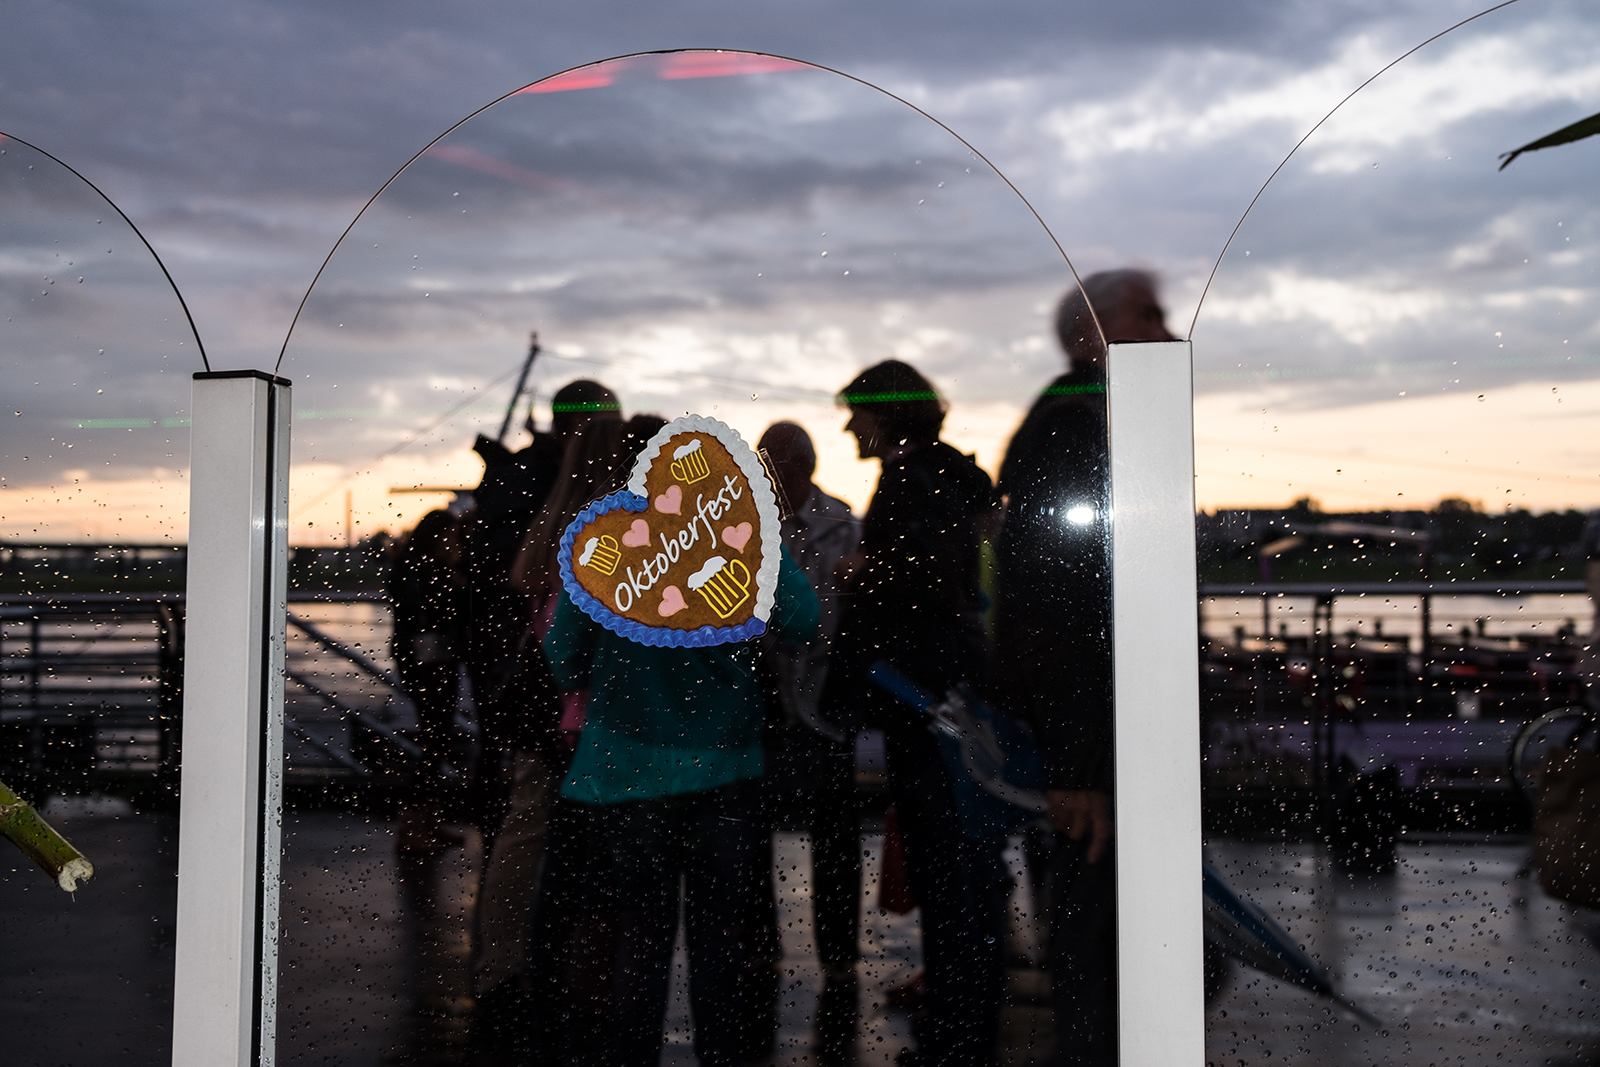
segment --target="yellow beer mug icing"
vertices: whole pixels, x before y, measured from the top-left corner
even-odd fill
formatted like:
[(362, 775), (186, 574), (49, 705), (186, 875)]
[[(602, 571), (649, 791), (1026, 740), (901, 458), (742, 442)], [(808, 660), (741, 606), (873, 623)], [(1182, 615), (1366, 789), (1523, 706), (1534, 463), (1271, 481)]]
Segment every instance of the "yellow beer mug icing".
[(699, 593), (712, 608), (719, 618), (728, 619), (749, 598), (750, 572), (739, 559), (729, 561), (720, 556), (715, 556), (686, 580), (688, 588)]
[(589, 537), (578, 561), (579, 565), (593, 568), (606, 576), (612, 576), (621, 558), (616, 539), (609, 536)]
[(701, 439), (695, 438), (673, 450), (674, 460), (670, 466), (673, 476), (685, 484), (694, 484), (710, 476), (710, 469), (703, 453)]
[(670, 422), (650, 441), (634, 467), (627, 489), (588, 505), (565, 531), (558, 557), (565, 589), (579, 608), (619, 635), (650, 645), (701, 646), (748, 639), (763, 633), (773, 605), (780, 556), (779, 523), (774, 492), (760, 461), (735, 430), (717, 420), (691, 415)]

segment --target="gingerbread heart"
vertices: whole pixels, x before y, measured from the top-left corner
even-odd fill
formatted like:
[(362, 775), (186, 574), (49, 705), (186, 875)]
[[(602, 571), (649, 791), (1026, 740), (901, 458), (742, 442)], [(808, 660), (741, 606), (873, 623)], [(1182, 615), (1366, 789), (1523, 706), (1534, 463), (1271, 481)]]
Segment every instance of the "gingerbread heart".
[(635, 465), (628, 487), (584, 508), (563, 535), (558, 558), (564, 585), (577, 607), (618, 635), (652, 646), (706, 646), (747, 639), (764, 633), (773, 605), (780, 558), (779, 520), (773, 489), (758, 457), (732, 428), (714, 419), (687, 415), (668, 424), (648, 443)]

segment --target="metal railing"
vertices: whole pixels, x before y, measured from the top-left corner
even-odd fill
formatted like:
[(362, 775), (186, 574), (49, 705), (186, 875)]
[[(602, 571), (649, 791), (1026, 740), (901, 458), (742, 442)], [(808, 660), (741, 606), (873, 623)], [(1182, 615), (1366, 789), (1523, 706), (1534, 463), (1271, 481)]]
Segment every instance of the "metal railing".
[[(1235, 643), (1215, 642), (1205, 659), (1202, 683), (1204, 713), (1220, 738), (1228, 723), (1273, 728), (1280, 761), (1302, 759), (1316, 826), (1324, 834), (1331, 832), (1336, 782), (1342, 761), (1395, 767), (1400, 785), (1418, 790), (1459, 788), (1510, 793), (1509, 748), (1518, 726), (1555, 706), (1579, 701), (1584, 687), (1576, 659), (1588, 635), (1502, 636), (1458, 635), (1456, 641), (1441, 641), (1431, 626), (1435, 598), (1469, 596), (1513, 598), (1587, 593), (1586, 582), (1565, 580), (1450, 582), (1422, 581), (1233, 584), (1208, 582), (1199, 587), (1202, 609), (1206, 598), (1262, 598), (1261, 630), (1238, 625)], [(1419, 642), (1397, 635), (1338, 634), (1334, 623), (1336, 602), (1346, 597), (1418, 598)], [(1311, 600), (1309, 632), (1291, 638), (1270, 633), (1270, 604), (1285, 597)], [(1266, 762), (1237, 731), (1225, 741), (1239, 745), (1258, 775)], [(1280, 797), (1298, 789), (1280, 784), (1273, 789)], [(1212, 776), (1227, 762), (1213, 755)]]
[[(176, 787), (181, 748), (184, 594), (172, 591), (0, 594), (0, 777), (25, 789), (79, 790), (116, 780), (139, 791), (172, 792)], [(352, 752), (355, 731), (402, 760), (421, 758), (421, 748), (396, 727), (359, 706), (322, 672), (291, 667), (285, 673), (295, 695), (290, 708), (311, 704), (335, 714), (344, 736), (324, 736), (289, 717), (284, 731), (324, 759), (322, 766), (289, 763), (289, 778), (373, 777), (373, 761)], [(317, 648), (352, 668), (366, 682), (386, 689), (390, 702), (408, 700), (396, 675), (355, 648), (336, 639), (291, 608), (287, 622)], [(291, 591), (290, 604), (384, 602), (382, 594), (367, 591)]]
[[(1376, 651), (1373, 639), (1351, 640), (1333, 631), (1335, 604), (1346, 597), (1525, 596), (1584, 593), (1581, 581), (1479, 582), (1206, 583), (1198, 589), (1201, 597), (1309, 598), (1314, 604), (1310, 632), (1288, 642), (1269, 634), (1242, 645), (1211, 641), (1202, 660), (1202, 699), (1207, 721), (1276, 729), (1279, 757), (1306, 768), (1307, 784), (1325, 803), (1335, 762), (1353, 745), (1365, 744), (1359, 722), (1377, 722), (1389, 757), (1403, 762), (1408, 786), (1455, 780), (1466, 787), (1498, 786), (1502, 761), (1488, 719), (1519, 723), (1575, 698), (1579, 682), (1559, 647), (1506, 652), (1480, 640), (1470, 645), (1430, 639), (1392, 655)], [(180, 740), (184, 602), (181, 591), (116, 593), (0, 594), (0, 778), (42, 779), (81, 789), (92, 777), (175, 783)], [(286, 733), (301, 745), (290, 754), (290, 780), (341, 778), (368, 780), (379, 762), (417, 760), (422, 750), (397, 724), (407, 700), (394, 670), (304, 613), (309, 604), (386, 603), (380, 591), (299, 591), (290, 592), (289, 625), (303, 651), (286, 668), (291, 697)], [(1460, 700), (1483, 710), (1485, 736), (1466, 746), (1445, 739)], [(337, 661), (337, 670), (307, 663), (307, 646)]]

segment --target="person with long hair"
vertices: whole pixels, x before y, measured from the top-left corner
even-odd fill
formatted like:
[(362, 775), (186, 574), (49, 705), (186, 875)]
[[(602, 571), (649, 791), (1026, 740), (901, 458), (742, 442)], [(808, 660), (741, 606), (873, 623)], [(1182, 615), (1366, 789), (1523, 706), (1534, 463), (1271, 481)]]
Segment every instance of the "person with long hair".
[(519, 739), (499, 735), (501, 724), (514, 724), (519, 717), (500, 713), (499, 701), (518, 665), (518, 646), (526, 631), (525, 600), (510, 582), (510, 569), (528, 529), (538, 514), (559, 473), (561, 462), (574, 436), (589, 423), (599, 421), (621, 422), (621, 407), (614, 392), (599, 382), (579, 378), (562, 386), (552, 395), (550, 431), (537, 431), (530, 414), (526, 425), (533, 438), (528, 447), (514, 453), (496, 440), (479, 435), (473, 447), (485, 461), (483, 477), (473, 493), (473, 507), (463, 521), (465, 547), (462, 567), (468, 586), (466, 617), (466, 664), (480, 727), (480, 755), (472, 770), (471, 793), (485, 838), (492, 838), (505, 812), (505, 764)]
[[(743, 901), (757, 883), (756, 858), (761, 826), (757, 782), (763, 771), (762, 731), (766, 696), (756, 673), (757, 640), (705, 647), (651, 647), (623, 638), (590, 618), (563, 592), (545, 646), (555, 678), (565, 689), (589, 688), (588, 712), (574, 760), (561, 789), (562, 797), (595, 813), (612, 869), (616, 924), (604, 1062), (620, 1067), (654, 1067), (660, 1060), (673, 946), (683, 903), (695, 1052), (704, 1067), (731, 1067), (742, 1062), (740, 978)], [(784, 640), (803, 644), (816, 633), (819, 601), (795, 561), (783, 549), (768, 628)]]
[(868, 368), (849, 383), (838, 398), (852, 413), (845, 429), (856, 437), (859, 457), (881, 461), (881, 474), (863, 523), (860, 554), (841, 563), (846, 603), (824, 700), (825, 713), (851, 733), (867, 715), (884, 728), (890, 788), (902, 839), (908, 883), (920, 907), (925, 976), (925, 1011), (915, 1028), (919, 1048), (902, 1060), (941, 1065), (986, 1065), (994, 1062), (1003, 979), (1003, 839), (969, 840), (959, 824), (950, 778), (924, 715), (873, 691), (865, 677), (875, 662), (884, 661), (932, 694), (981, 685), (985, 659), (979, 567), (980, 541), (993, 510), (992, 482), (971, 458), (939, 439), (946, 408), (930, 381), (908, 364), (893, 359)]
[(562, 534), (583, 506), (621, 487), (643, 445), (666, 423), (658, 415), (638, 414), (625, 421), (597, 419), (572, 431), (556, 480), (523, 541), (511, 568), (511, 581), (528, 599), (528, 624), (506, 708), (520, 720), (502, 729), (525, 745), (513, 753), (510, 807), (486, 865), (481, 894), (475, 981), (480, 992), (482, 1032), (474, 1038), (479, 1063), (577, 1063), (604, 1037), (609, 983), (608, 954), (615, 928), (609, 861), (594, 813), (588, 806), (562, 798), (551, 788), (566, 771), (584, 722), (588, 687), (557, 689), (540, 643), (550, 628), (561, 591), (557, 555)]
[(492, 711), (500, 717), (489, 729), (511, 746), (508, 805), (485, 864), (477, 913), (477, 948), (473, 981), (482, 1006), (481, 1019), (486, 1029), (504, 1031), (517, 1027), (525, 994), (520, 979), (527, 974), (529, 929), (549, 828), (550, 786), (564, 769), (569, 750), (562, 744), (561, 727), (574, 716), (581, 717), (584, 694), (558, 692), (539, 644), (548, 628), (561, 582), (554, 561), (561, 533), (576, 514), (612, 477), (620, 462), (624, 428), (620, 419), (601, 419), (582, 424), (569, 435), (557, 475), (511, 566), (510, 581), (528, 600), (524, 635), (517, 649), (515, 667)]

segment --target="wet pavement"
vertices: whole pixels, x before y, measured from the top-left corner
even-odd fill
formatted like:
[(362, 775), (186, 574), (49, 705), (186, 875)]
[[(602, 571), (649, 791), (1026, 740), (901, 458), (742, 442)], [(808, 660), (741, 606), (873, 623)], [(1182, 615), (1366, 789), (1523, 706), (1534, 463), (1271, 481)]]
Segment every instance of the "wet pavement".
[[(1477, 1064), (1575, 1065), (1600, 1062), (1600, 958), (1587, 917), (1548, 899), (1523, 872), (1524, 842), (1408, 841), (1392, 876), (1332, 875), (1308, 846), (1214, 841), (1209, 851), (1235, 888), (1264, 905), (1334, 973), (1345, 993), (1383, 1020), (1376, 1029), (1303, 992), (1239, 968), (1208, 1013), (1207, 1059), (1216, 1065)], [(286, 1064), (380, 1065), (458, 1061), (472, 1004), (467, 996), (468, 926), (479, 850), (472, 836), (428, 864), (400, 867), (391, 822), (357, 813), (291, 812), (285, 834), (279, 1060)], [(135, 815), (120, 801), (53, 803), (48, 814), (97, 865), (98, 875), (72, 898), (57, 889), (8, 845), (0, 853), (0, 1059), (9, 1067), (169, 1063), (175, 854), (171, 817)], [(810, 1025), (820, 974), (811, 950), (804, 836), (784, 833), (777, 843), (785, 983), (775, 1064), (812, 1063)], [(907, 1015), (885, 1005), (884, 990), (907, 979), (918, 964), (915, 916), (890, 916), (869, 905), (863, 927), (863, 1021), (856, 1051), (862, 1065), (889, 1064), (910, 1038)], [(1009, 1064), (1043, 1062), (1051, 1035), (1036, 933), (1024, 884), (1015, 896), (1004, 1060)], [(680, 955), (663, 1064), (693, 1063)], [(864, 840), (872, 888), (880, 837)]]
[(1479, 1064), (1571, 1065), (1600, 1063), (1600, 958), (1593, 913), (1572, 910), (1544, 895), (1524, 868), (1528, 853), (1526, 842), (1437, 840), (1402, 844), (1396, 872), (1377, 876), (1332, 874), (1309, 846), (1214, 843), (1209, 852), (1232, 886), (1264, 907), (1331, 972), (1343, 993), (1382, 1021), (1377, 1029), (1306, 993), (1241, 968), (1208, 1013), (1207, 1059), (1216, 1065)]
[[(303, 813), (287, 828), (278, 1058), (282, 1064), (453, 1062), (465, 1039), (468, 1011), (469, 917), (480, 851), (474, 836), (421, 869), (412, 867), (399, 879), (390, 824), (330, 813)], [(802, 834), (779, 833), (775, 856), (784, 955), (775, 1063), (811, 1064), (811, 1020), (821, 980), (810, 929), (807, 842)], [(863, 1020), (858, 1045), (859, 1064), (889, 1064), (911, 1038), (907, 1015), (888, 1008), (882, 991), (909, 979), (920, 965), (915, 916), (894, 916), (868, 906), (862, 917)], [(679, 938), (662, 1064), (693, 1064), (684, 952)], [(882, 835), (864, 835), (865, 884), (875, 887)]]

